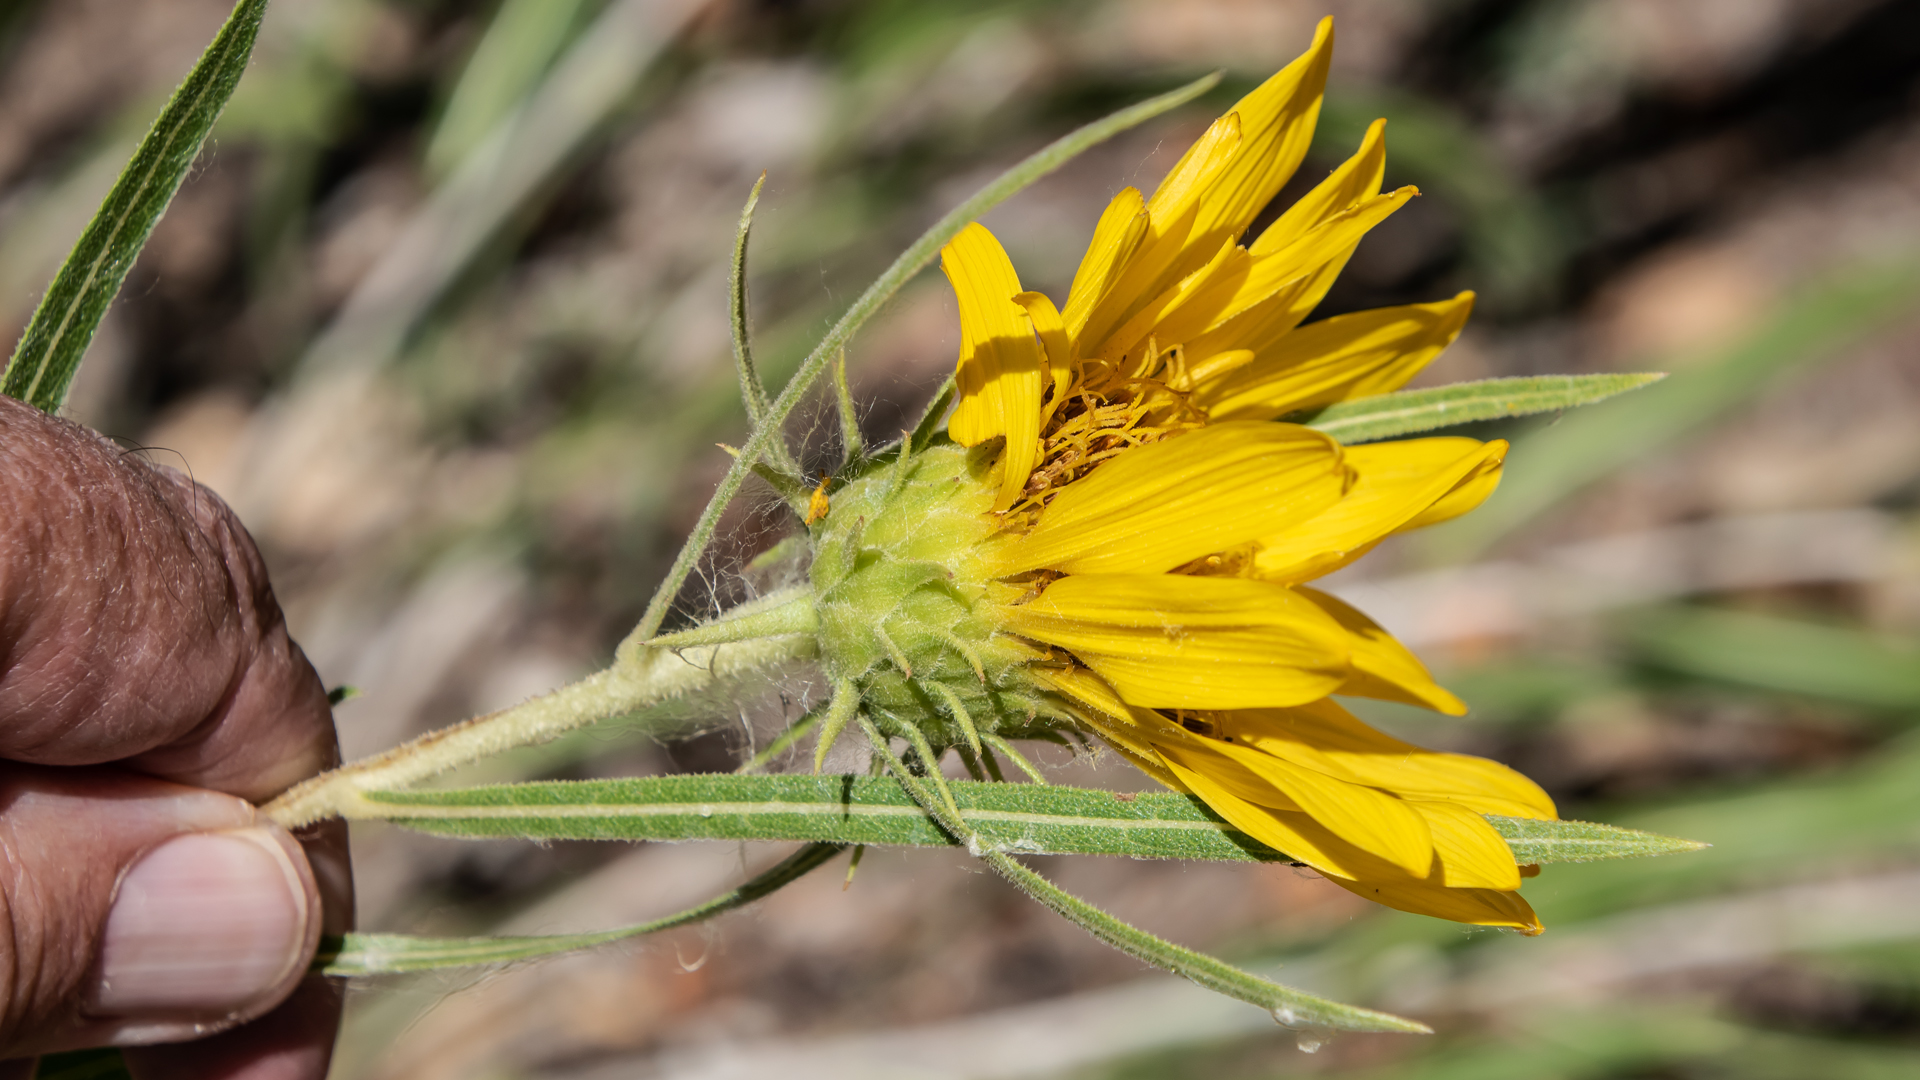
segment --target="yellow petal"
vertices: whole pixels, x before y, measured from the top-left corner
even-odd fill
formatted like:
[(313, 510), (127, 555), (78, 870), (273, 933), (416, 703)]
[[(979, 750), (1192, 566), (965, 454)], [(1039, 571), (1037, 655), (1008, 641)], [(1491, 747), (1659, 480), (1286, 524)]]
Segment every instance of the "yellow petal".
[(1070, 340), (1080, 337), (1096, 304), (1106, 296), (1147, 233), (1149, 221), (1143, 196), (1137, 188), (1127, 187), (1113, 197), (1097, 224), (1087, 250), (1076, 271), (1062, 318)]
[(1296, 171), (1311, 143), (1331, 59), (1334, 38), (1332, 18), (1323, 18), (1307, 51), (1235, 104), (1230, 111), (1240, 118), (1242, 136), (1230, 166), (1218, 176), (1204, 195), (1201, 211), (1193, 224), (1193, 236), (1203, 244), (1241, 235)]
[(1304, 811), (1288, 793), (1257, 772), (1232, 759), (1208, 749), (1196, 736), (1184, 742), (1175, 739), (1171, 741), (1163, 734), (1161, 738), (1148, 741), (1156, 757), (1169, 767), (1177, 765), (1180, 769), (1203, 776), (1237, 799), (1265, 809), (1299, 813)]
[(1329, 881), (1359, 896), (1399, 910), (1470, 924), (1513, 928), (1530, 936), (1540, 934), (1543, 929), (1538, 917), (1524, 899), (1516, 893), (1484, 889), (1458, 889), (1424, 881), (1346, 880), (1328, 874)]
[(1195, 380), (1192, 401), (1215, 419), (1266, 420), (1290, 412), (1399, 389), (1457, 338), (1471, 311), (1475, 294), (1465, 291), (1449, 301), (1368, 310), (1326, 319), (1289, 332), (1250, 362), (1205, 381)]
[(1184, 793), (1189, 791), (1168, 769), (1149, 739), (1143, 724), (1159, 725), (1165, 722), (1159, 714), (1128, 706), (1106, 682), (1085, 668), (1052, 668), (1036, 666), (1030, 669), (1035, 681), (1065, 698), (1070, 712), (1134, 765), (1162, 784)]
[(1436, 684), (1425, 667), (1411, 652), (1365, 615), (1331, 595), (1304, 587), (1296, 587), (1296, 591), (1318, 604), (1351, 634), (1352, 674), (1336, 693), (1400, 702), (1432, 709), (1448, 715), (1464, 715), (1468, 708), (1458, 698)]
[(1308, 747), (1357, 781), (1417, 800), (1455, 802), (1475, 812), (1552, 820), (1558, 816), (1553, 801), (1534, 782), (1512, 768), (1486, 758), (1427, 750), (1370, 728), (1335, 701), (1323, 700), (1293, 708), (1249, 710), (1209, 714), (1221, 733), (1233, 735), (1237, 741), (1299, 760), (1310, 760), (1300, 747)]
[(1311, 229), (1362, 200), (1379, 192), (1384, 177), (1385, 165), (1384, 119), (1377, 119), (1369, 126), (1358, 151), (1266, 228), (1250, 247), (1255, 254), (1265, 254), (1280, 249)]
[(1262, 579), (1288, 583), (1310, 580), (1344, 566), (1387, 535), (1401, 529), (1468, 478), (1479, 474), (1491, 463), (1496, 469), (1508, 446), (1502, 441), (1483, 443), (1473, 439), (1439, 437), (1346, 447), (1345, 460), (1357, 476), (1354, 485), (1335, 505), (1276, 534), (1262, 537), (1254, 563), (1254, 573)]
[(1036, 680), (1090, 710), (1111, 718), (1117, 725), (1138, 726), (1138, 722), (1133, 718), (1134, 709), (1126, 704), (1112, 687), (1090, 671), (1082, 668), (1057, 668), (1035, 667), (1029, 670)]
[(1408, 803), (1429, 824), (1442, 883), (1449, 888), (1481, 888), (1510, 892), (1520, 888), (1522, 879), (1510, 847), (1482, 816), (1452, 802), (1416, 802)]
[(1209, 241), (1203, 251), (1188, 244), (1193, 224), (1201, 209), (1201, 197), (1228, 167), (1242, 135), (1238, 115), (1230, 114), (1217, 119), (1162, 184), (1146, 207), (1148, 223), (1143, 237), (1088, 315), (1084, 326), (1075, 337), (1076, 352), (1082, 357), (1098, 355), (1106, 338), (1141, 308), (1211, 258), (1220, 247), (1219, 241)]
[[(1347, 248), (1335, 253), (1323, 263), (1235, 317), (1185, 343), (1189, 361), (1197, 364), (1220, 352), (1246, 348), (1257, 353), (1270, 349), (1304, 320), (1321, 301), (1352, 254), (1360, 238), (1356, 234)], [(1378, 193), (1384, 173), (1384, 121), (1375, 121), (1360, 150), (1259, 236), (1248, 252), (1261, 258), (1279, 252), (1328, 220)]]
[(1068, 650), (1114, 687), (1129, 704), (1150, 708), (1228, 709), (1296, 705), (1323, 697), (1344, 683), (1349, 673), (1347, 651), (1355, 639), (1314, 603), (1283, 587), (1243, 579), (1147, 575), (1075, 575), (1055, 581), (1040, 596), (1025, 604), (998, 606), (998, 615), (1013, 633)]
[(1414, 876), (1350, 844), (1305, 813), (1273, 809), (1244, 799), (1215, 777), (1162, 755), (1177, 780), (1237, 830), (1321, 873), (1336, 884), (1356, 894), (1394, 908), (1470, 924), (1512, 927), (1533, 935), (1542, 930), (1536, 915), (1517, 893), (1485, 888), (1451, 888), (1443, 884), (1445, 872), (1437, 868), (1422, 878)]
[(1344, 843), (1303, 812), (1274, 809), (1240, 797), (1218, 774), (1212, 775), (1191, 768), (1162, 754), (1167, 769), (1190, 791), (1235, 829), (1331, 878), (1353, 877), (1375, 867), (1388, 867), (1386, 863)]
[(1228, 240), (1202, 269), (1156, 297), (1102, 343), (1098, 355), (1112, 362), (1132, 353), (1150, 336), (1163, 345), (1187, 342), (1224, 325), (1263, 304), (1276, 301), (1292, 304), (1296, 297), (1288, 288), (1308, 280), (1317, 269), (1344, 258), (1367, 232), (1418, 194), (1413, 187), (1404, 187), (1394, 192), (1372, 196), (1337, 214), (1270, 254), (1256, 255)]
[(1421, 513), (1400, 526), (1395, 532), (1404, 532), (1440, 523), (1467, 513), (1481, 504), (1495, 491), (1501, 479), (1504, 456), (1482, 462), (1474, 472), (1461, 479), (1451, 490)]
[(1049, 297), (1037, 292), (1022, 292), (1012, 299), (1024, 310), (1042, 344), (1052, 390), (1042, 417), (1042, 425), (1061, 404), (1072, 379), (1073, 367), (1067, 335), (1059, 312)]
[[(1297, 808), (1347, 842), (1390, 863), (1416, 877), (1425, 877), (1433, 865), (1435, 848), (1427, 817), (1417, 808), (1395, 796), (1367, 786), (1346, 782), (1268, 751), (1221, 740), (1206, 740), (1204, 748), (1192, 741), (1184, 744), (1154, 743), (1163, 758), (1195, 771), (1212, 775), (1222, 774), (1221, 761), (1235, 763), (1281, 794)], [(1269, 798), (1253, 797), (1249, 801), (1289, 810)]]
[(1016, 274), (1002, 247), (988, 230), (976, 223), (968, 225), (941, 252), (942, 267), (956, 292), (960, 316), (961, 344), (956, 376), (959, 398), (947, 430), (959, 444), (972, 447), (999, 435), (1006, 437), (1001, 488), (994, 509), (1007, 510), (1022, 489), (1037, 457), (1042, 389), (1043, 356), (1024, 309), (1012, 299), (1022, 291)]
[(1126, 451), (1064, 488), (1045, 509), (1031, 532), (1005, 540), (992, 556), (998, 577), (1044, 568), (1069, 573), (1158, 573), (1267, 535), (1293, 521), (1323, 513), (1341, 498), (1349, 479), (1337, 442), (1303, 427), (1267, 423), (1225, 423)]

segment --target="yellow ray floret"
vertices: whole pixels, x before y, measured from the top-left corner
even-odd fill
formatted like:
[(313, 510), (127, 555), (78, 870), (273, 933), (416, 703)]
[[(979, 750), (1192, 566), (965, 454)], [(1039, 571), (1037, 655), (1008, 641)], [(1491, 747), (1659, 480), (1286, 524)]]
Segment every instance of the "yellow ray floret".
[[(1343, 248), (1320, 247), (1325, 261), (1304, 265), (1302, 272), (1248, 309), (1184, 343), (1191, 364), (1198, 369), (1219, 353), (1244, 349), (1263, 355), (1296, 327), (1318, 305), (1357, 246), (1360, 237), (1350, 228), (1343, 232), (1351, 241)], [(1370, 128), (1359, 150), (1264, 231), (1247, 250), (1250, 256), (1264, 259), (1294, 245), (1333, 219), (1378, 194), (1385, 173), (1384, 121), (1376, 121)]]
[(956, 370), (958, 401), (947, 428), (952, 439), (969, 447), (1003, 435), (1006, 440), (1003, 480), (994, 508), (1004, 510), (1011, 506), (1038, 452), (1039, 419), (1044, 365), (1041, 350), (1025, 310), (1012, 299), (1022, 292), (1018, 277), (998, 242), (982, 225), (970, 224), (941, 251), (942, 266), (958, 297), (962, 347)]
[(1191, 231), (1198, 246), (1207, 247), (1243, 233), (1298, 168), (1312, 140), (1331, 60), (1334, 38), (1332, 18), (1323, 18), (1307, 51), (1231, 107), (1228, 114), (1238, 116), (1242, 135), (1232, 161), (1205, 193)]
[(1068, 573), (1147, 573), (1168, 571), (1194, 559), (1266, 536), (1294, 521), (1321, 516), (1339, 503), (1352, 480), (1337, 442), (1316, 432), (1289, 424), (1216, 424), (1190, 434), (1130, 450), (1063, 489), (1028, 534), (1008, 539), (995, 567), (1002, 576), (1043, 568)]
[(1504, 441), (1481, 442), (1463, 438), (1427, 438), (1345, 448), (1344, 462), (1357, 479), (1342, 498), (1319, 513), (1293, 518), (1279, 530), (1262, 536), (1252, 566), (1255, 577), (1287, 584), (1311, 580), (1347, 565), (1388, 535), (1407, 527), (1463, 486), (1479, 491), (1481, 477), (1490, 471), (1496, 474), (1508, 448)]
[(1215, 420), (1262, 420), (1343, 400), (1388, 392), (1400, 388), (1457, 338), (1471, 311), (1474, 294), (1465, 291), (1451, 300), (1358, 312), (1323, 320), (1293, 331), (1256, 354), (1251, 348), (1239, 350), (1246, 359), (1232, 366), (1218, 362), (1206, 369), (1196, 367), (1191, 400)]
[(1022, 286), (1007, 256), (987, 229), (969, 225), (941, 254), (959, 300), (962, 339), (950, 436), (969, 448), (1005, 439), (998, 457), (970, 456), (979, 504), (994, 498), (964, 561), (989, 634), (1014, 648), (1046, 706), (1094, 731), (1155, 779), (1201, 800), (1233, 826), (1371, 900), (1444, 918), (1538, 932), (1539, 920), (1517, 893), (1525, 870), (1484, 815), (1553, 818), (1554, 803), (1527, 778), (1493, 761), (1425, 750), (1368, 728), (1328, 695), (1380, 698), (1456, 715), (1466, 710), (1409, 650), (1359, 610), (1304, 583), (1347, 565), (1393, 534), (1446, 520), (1478, 506), (1497, 486), (1508, 445), (1462, 438), (1426, 438), (1351, 447), (1282, 417), (1401, 388), (1460, 335), (1474, 294), (1306, 322), (1367, 232), (1417, 194), (1412, 188), (1384, 191), (1384, 121), (1371, 125), (1356, 152), (1246, 244), (1251, 226), (1298, 167), (1312, 139), (1332, 51), (1331, 21), (1323, 21), (1308, 52), (1216, 119), (1149, 197), (1126, 187), (1102, 213), (1063, 306)]
[(998, 613), (1006, 625), (1024, 637), (1068, 650), (1113, 685), (1129, 703), (1150, 707), (1216, 709), (1299, 704), (1325, 696), (1349, 680), (1353, 637), (1318, 605), (1290, 589), (1251, 580), (1146, 574), (1069, 576), (1054, 582), (1028, 603), (1003, 606)]

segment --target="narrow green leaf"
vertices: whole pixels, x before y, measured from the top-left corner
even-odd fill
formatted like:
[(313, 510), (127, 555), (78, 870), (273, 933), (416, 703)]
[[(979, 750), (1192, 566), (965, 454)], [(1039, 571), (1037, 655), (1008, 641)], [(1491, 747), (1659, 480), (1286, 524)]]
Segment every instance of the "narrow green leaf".
[(1374, 441), (1460, 424), (1563, 410), (1596, 402), (1658, 381), (1666, 377), (1660, 373), (1541, 376), (1489, 379), (1411, 391), (1401, 391), (1336, 403), (1313, 415), (1305, 424), (1350, 444)]
[(992, 845), (975, 828), (937, 767), (938, 756), (919, 727), (903, 724), (901, 733), (913, 748), (924, 774), (909, 770), (894, 753), (889, 739), (863, 714), (858, 718), (880, 757), (927, 817), (1030, 897), (1111, 946), (1139, 960), (1181, 976), (1209, 990), (1265, 1008), (1284, 1026), (1317, 1025), (1353, 1030), (1431, 1033), (1424, 1025), (1388, 1014), (1338, 1003), (1283, 986), (1212, 957), (1175, 944), (1140, 929), (1063, 890)]
[(753, 902), (804, 876), (840, 853), (840, 844), (810, 844), (768, 871), (718, 897), (660, 920), (604, 931), (562, 935), (436, 938), (397, 934), (351, 934), (323, 940), (312, 970), (331, 976), (362, 976), (514, 962), (566, 952), (695, 923)]
[(921, 449), (929, 445), (956, 393), (957, 385), (955, 376), (950, 374), (930, 401), (913, 431), (907, 436), (904, 446), (906, 453)]
[(756, 180), (740, 215), (729, 275), (731, 343), (744, 406), (751, 423), (760, 425), (769, 407), (767, 392), (755, 366), (751, 348), (746, 276), (746, 263), (753, 217), (767, 176), (763, 171)]
[[(371, 793), (368, 809), (407, 828), (448, 836), (621, 840), (798, 840), (848, 844), (946, 847), (953, 842), (894, 780), (846, 775), (685, 775), (593, 781), (561, 781), (438, 790)], [(1226, 861), (1287, 861), (1287, 857), (1236, 831), (1192, 797), (1173, 793), (1124, 794), (1062, 785), (949, 782), (965, 823), (993, 848), (1020, 854), (1087, 854)], [(1698, 844), (1599, 824), (1489, 817), (1523, 863), (1585, 861), (1694, 850)]]
[(854, 462), (864, 455), (865, 448), (858, 416), (858, 410), (848, 383), (846, 371), (846, 356), (844, 348), (838, 355), (832, 371), (839, 419), (841, 426), (843, 454), (843, 467)]
[(1874, 709), (1920, 711), (1920, 644), (1854, 629), (1757, 614), (1700, 607), (1673, 606), (1635, 613), (1617, 622), (1618, 632), (1646, 661), (1666, 669), (1770, 691), (1802, 694)]
[(1596, 823), (1577, 821), (1552, 821), (1487, 815), (1487, 819), (1507, 842), (1519, 864), (1577, 863), (1698, 851), (1710, 846), (1699, 842)]
[(1089, 903), (1062, 890), (1001, 851), (985, 853), (986, 861), (1030, 896), (1108, 944), (1140, 960), (1179, 975), (1203, 987), (1269, 1010), (1279, 1023), (1289, 1026), (1318, 1026), (1353, 1031), (1432, 1033), (1426, 1025), (1382, 1012), (1336, 1002), (1287, 987), (1242, 970), (1216, 958), (1179, 946), (1125, 923)]
[(781, 436), (784, 423), (831, 360), (894, 294), (936, 258), (940, 249), (964, 227), (1001, 202), (1101, 142), (1198, 97), (1220, 81), (1217, 72), (1175, 90), (1130, 107), (1067, 134), (1012, 167), (941, 218), (915, 241), (866, 289), (801, 364), (741, 450), (740, 456), (722, 479), (628, 640), (642, 642), (655, 634), (716, 529), (721, 512), (737, 494), (752, 464), (766, 457)]
[(0, 391), (50, 413), (59, 410), (94, 332), (162, 213), (171, 201), (245, 69), (267, 0), (239, 0), (225, 24), (165, 106), (68, 256), (36, 310), (0, 379)]

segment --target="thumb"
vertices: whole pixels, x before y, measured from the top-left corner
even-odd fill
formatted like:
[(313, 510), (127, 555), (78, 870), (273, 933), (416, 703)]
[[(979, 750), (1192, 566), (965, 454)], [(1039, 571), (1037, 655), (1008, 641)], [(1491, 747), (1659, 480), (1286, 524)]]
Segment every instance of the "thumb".
[(53, 769), (0, 764), (0, 1058), (104, 1044), (130, 1045), (195, 1037), (252, 1019), (278, 1004), (298, 983), (318, 943), (321, 905), (310, 864), (293, 838), (236, 797), (109, 769)]

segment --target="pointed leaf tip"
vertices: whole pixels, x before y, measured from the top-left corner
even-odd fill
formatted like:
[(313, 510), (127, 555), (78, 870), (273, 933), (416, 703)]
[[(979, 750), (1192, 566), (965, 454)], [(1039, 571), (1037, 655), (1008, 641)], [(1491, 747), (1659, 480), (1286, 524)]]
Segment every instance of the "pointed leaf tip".
[(1559, 411), (1593, 403), (1661, 381), (1666, 373), (1627, 373), (1621, 374), (1537, 376), (1488, 379), (1419, 390), (1393, 392), (1335, 403), (1302, 420), (1304, 424), (1349, 444), (1380, 440), (1467, 423)]

